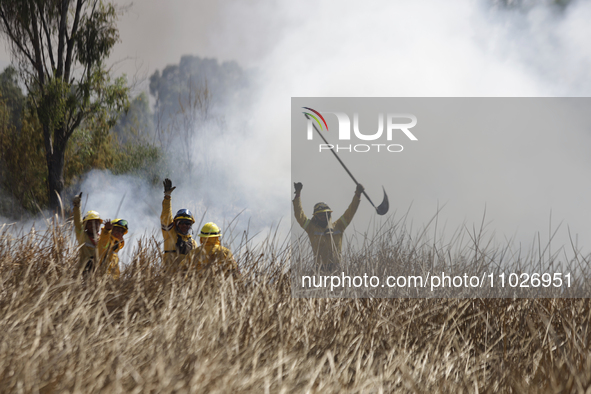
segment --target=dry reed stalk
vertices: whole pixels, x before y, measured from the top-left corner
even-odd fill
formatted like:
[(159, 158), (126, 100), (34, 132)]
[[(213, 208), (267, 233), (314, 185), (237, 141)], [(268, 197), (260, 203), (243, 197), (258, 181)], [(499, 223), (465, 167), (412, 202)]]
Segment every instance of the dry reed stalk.
[[(0, 392), (30, 393), (151, 392), (165, 393), (226, 392), (411, 393), (423, 392), (510, 393), (586, 393), (591, 384), (590, 331), (591, 308), (588, 299), (307, 299), (292, 297), (289, 272), (285, 268), (290, 254), (287, 248), (246, 249), (239, 255), (244, 277), (237, 280), (210, 272), (203, 276), (164, 275), (156, 239), (143, 239), (137, 244), (131, 264), (122, 273), (121, 279), (115, 282), (104, 276), (81, 280), (71, 275), (77, 261), (76, 249), (70, 241), (71, 227), (56, 223), (43, 235), (32, 232), (14, 237), (4, 230), (0, 235)], [(411, 250), (396, 250), (384, 242), (380, 255), (402, 262), (422, 257)]]

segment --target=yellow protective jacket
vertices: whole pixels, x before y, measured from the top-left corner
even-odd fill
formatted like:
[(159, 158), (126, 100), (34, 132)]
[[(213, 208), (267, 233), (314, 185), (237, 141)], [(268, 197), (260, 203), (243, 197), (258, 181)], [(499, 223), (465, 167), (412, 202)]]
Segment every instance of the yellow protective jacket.
[(177, 245), (183, 242), (188, 243), (188, 249), (197, 249), (197, 244), (193, 238), (189, 235), (178, 234), (175, 228), (171, 206), (171, 200), (169, 196), (165, 196), (162, 203), (161, 224), (161, 228), (164, 240), (164, 264), (169, 268), (177, 264), (181, 264), (185, 257), (185, 255), (181, 254)]
[(190, 252), (187, 257), (187, 268), (188, 270), (197, 272), (212, 266), (217, 265), (226, 273), (238, 273), (238, 266), (231, 252), (228, 248), (221, 246), (219, 237), (214, 241), (210, 241), (205, 244), (202, 244), (198, 247)]
[(97, 269), (110, 275), (115, 279), (118, 279), (120, 275), (118, 251), (124, 247), (125, 242), (122, 240), (120, 241), (111, 235), (111, 230), (107, 230), (103, 227), (99, 238), (98, 247), (100, 258), (100, 263)]
[(309, 237), (316, 262), (320, 265), (333, 264), (339, 264), (341, 257), (343, 233), (352, 220), (358, 208), (360, 201), (360, 197), (354, 196), (352, 201), (343, 215), (335, 222), (330, 221), (326, 227), (319, 226), (314, 220), (308, 219), (303, 210), (300, 197), (295, 197), (293, 202), (295, 218), (300, 225), (305, 231)]
[(94, 266), (94, 262), (98, 259), (98, 251), (95, 244), (90, 237), (84, 230), (81, 214), (80, 205), (74, 205), (74, 220), (75, 232), (79, 248), (79, 263), (78, 267), (79, 273), (87, 267), (90, 269)]

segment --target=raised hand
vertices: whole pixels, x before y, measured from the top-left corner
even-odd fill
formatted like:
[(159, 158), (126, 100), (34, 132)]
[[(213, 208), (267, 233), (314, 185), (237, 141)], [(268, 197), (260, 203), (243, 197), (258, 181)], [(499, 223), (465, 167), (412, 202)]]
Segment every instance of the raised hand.
[(73, 205), (76, 206), (80, 206), (82, 194), (82, 192), (81, 192), (73, 198)]
[(164, 194), (167, 196), (171, 196), (171, 193), (177, 188), (172, 186), (172, 182), (170, 179), (166, 178), (163, 183), (164, 187)]

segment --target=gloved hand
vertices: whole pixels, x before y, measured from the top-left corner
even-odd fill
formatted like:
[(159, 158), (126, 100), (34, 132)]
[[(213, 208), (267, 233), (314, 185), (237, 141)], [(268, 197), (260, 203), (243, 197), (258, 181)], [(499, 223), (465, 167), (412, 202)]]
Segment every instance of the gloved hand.
[(113, 227), (113, 224), (112, 224), (110, 219), (106, 219), (104, 222), (104, 229), (107, 231), (111, 231)]
[(81, 200), (82, 192), (81, 192), (73, 198), (73, 204), (75, 207), (79, 207), (81, 203)]
[(300, 193), (303, 187), (303, 184), (300, 182), (296, 182), (298, 183), (294, 183), (295, 193), (298, 194)]
[(363, 185), (361, 184), (357, 184), (356, 191), (355, 190), (355, 195), (358, 197), (360, 197), (364, 190), (365, 190)]
[(176, 188), (177, 187), (172, 187), (172, 183), (170, 179), (166, 178), (163, 183), (164, 187), (164, 194), (167, 196), (171, 196), (172, 190), (173, 192)]

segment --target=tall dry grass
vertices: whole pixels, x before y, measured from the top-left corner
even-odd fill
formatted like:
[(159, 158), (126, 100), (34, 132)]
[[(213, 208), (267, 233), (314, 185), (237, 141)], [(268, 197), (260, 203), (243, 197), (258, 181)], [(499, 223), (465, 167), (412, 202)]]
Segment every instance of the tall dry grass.
[(590, 324), (591, 310), (589, 300), (574, 299), (292, 299), (289, 273), (285, 270), (289, 254), (268, 245), (258, 248), (243, 248), (239, 256), (243, 277), (237, 281), (211, 272), (201, 277), (169, 276), (162, 271), (156, 239), (143, 239), (136, 245), (131, 264), (123, 271), (120, 281), (94, 277), (84, 281), (72, 275), (77, 253), (71, 241), (71, 226), (54, 223), (45, 234), (29, 233), (16, 236), (3, 229), (0, 238), (0, 391), (15, 393), (93, 392), (216, 393), (241, 392), (387, 393), (460, 392), (539, 393), (583, 393), (591, 391)]

